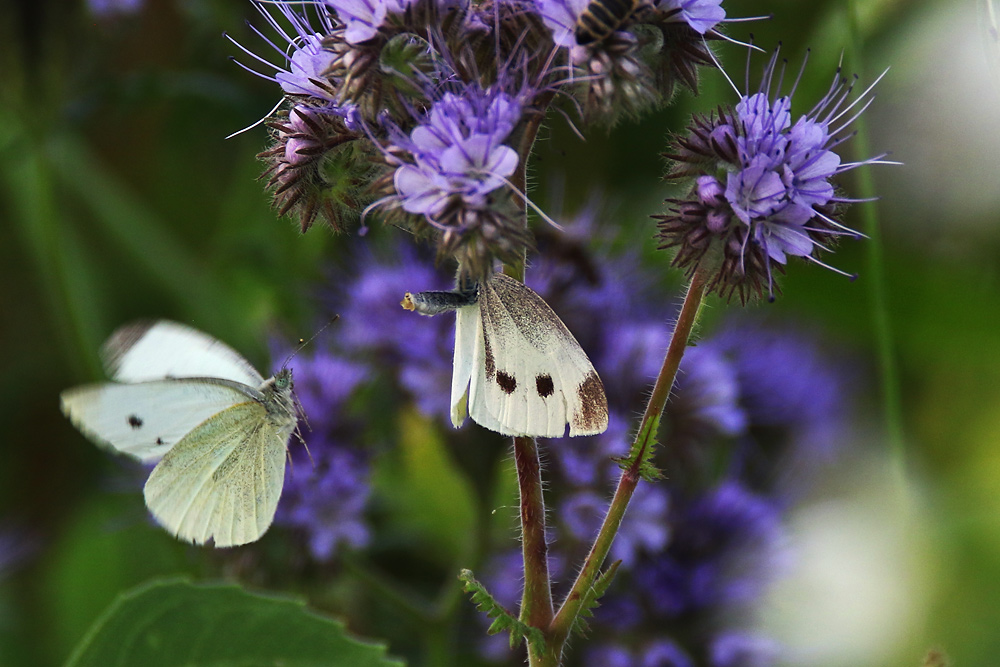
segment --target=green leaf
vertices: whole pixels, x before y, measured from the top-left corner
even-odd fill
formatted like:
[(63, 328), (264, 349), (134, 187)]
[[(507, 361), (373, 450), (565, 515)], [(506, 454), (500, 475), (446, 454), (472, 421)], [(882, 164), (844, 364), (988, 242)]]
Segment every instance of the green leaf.
[(660, 417), (654, 417), (649, 423), (646, 429), (637, 436), (627, 457), (615, 459), (622, 470), (628, 470), (638, 463), (638, 473), (641, 478), (650, 482), (656, 481), (664, 477), (663, 473), (653, 464), (657, 443), (654, 435), (658, 432)]
[(470, 570), (465, 569), (460, 572), (459, 578), (464, 584), (464, 590), (472, 594), (471, 598), (479, 610), (494, 620), (487, 632), (491, 635), (506, 631), (510, 631), (510, 648), (516, 648), (522, 640), (526, 640), (539, 652), (544, 650), (544, 636), (540, 629), (525, 624), (503, 606), (486, 590), (485, 586), (476, 580)]
[(577, 616), (573, 623), (572, 631), (582, 636), (589, 632), (589, 625), (585, 619), (593, 617), (593, 609), (599, 606), (599, 600), (605, 593), (613, 580), (622, 561), (618, 560), (611, 564), (597, 579), (589, 590), (585, 594)]
[(343, 624), (307, 610), (303, 601), (284, 597), (252, 594), (235, 585), (225, 584), (206, 585), (174, 579), (151, 582), (120, 596), (93, 626), (67, 662), (66, 667), (109, 667), (135, 665), (150, 667), (210, 666), (215, 667), (280, 665), (284, 667), (400, 667), (403, 663), (386, 658), (384, 646), (363, 642), (346, 635)]

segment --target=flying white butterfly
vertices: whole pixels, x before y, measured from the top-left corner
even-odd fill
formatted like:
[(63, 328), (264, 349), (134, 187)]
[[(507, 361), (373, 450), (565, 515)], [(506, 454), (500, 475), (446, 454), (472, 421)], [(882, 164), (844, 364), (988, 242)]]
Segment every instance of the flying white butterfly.
[(404, 308), (426, 315), (434, 315), (451, 310), (457, 311), (451, 403), (451, 415), (454, 426), (460, 427), (468, 413), (480, 425), (505, 435), (541, 437), (563, 437), (568, 424), (570, 436), (593, 435), (607, 430), (608, 408), (603, 385), (588, 357), (566, 326), (538, 294), (521, 283), (499, 272), (468, 291), (407, 293), (402, 303)]
[(87, 437), (147, 463), (159, 460), (143, 488), (146, 505), (158, 523), (179, 538), (202, 544), (213, 538), (216, 547), (236, 546), (258, 540), (271, 524), (283, 486), (287, 442), (297, 423), (290, 370), (284, 369), (267, 381), (236, 351), (208, 335), (171, 321), (131, 324), (116, 331), (101, 350), (108, 374), (117, 382), (79, 387), (61, 393), (62, 411)]

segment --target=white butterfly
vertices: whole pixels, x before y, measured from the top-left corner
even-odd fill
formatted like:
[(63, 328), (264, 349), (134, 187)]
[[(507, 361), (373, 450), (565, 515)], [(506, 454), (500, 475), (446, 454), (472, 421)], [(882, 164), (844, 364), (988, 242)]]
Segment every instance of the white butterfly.
[(505, 435), (541, 437), (563, 437), (568, 424), (570, 436), (593, 435), (607, 430), (608, 410), (603, 384), (586, 354), (561, 320), (538, 294), (521, 283), (499, 272), (469, 291), (407, 293), (401, 305), (426, 316), (457, 309), (455, 348), (451, 397), (451, 418), (457, 429), (469, 414), (480, 425)]
[(108, 374), (117, 382), (74, 388), (61, 393), (61, 407), (75, 426), (92, 439), (149, 464), (159, 459), (144, 487), (145, 503), (157, 522), (179, 538), (201, 544), (212, 538), (216, 547), (236, 546), (258, 540), (271, 524), (282, 489), (287, 442), (297, 423), (290, 370), (285, 369), (266, 381), (239, 353), (208, 335), (176, 323), (161, 321), (153, 323), (138, 323), (118, 329), (105, 344), (101, 352)]

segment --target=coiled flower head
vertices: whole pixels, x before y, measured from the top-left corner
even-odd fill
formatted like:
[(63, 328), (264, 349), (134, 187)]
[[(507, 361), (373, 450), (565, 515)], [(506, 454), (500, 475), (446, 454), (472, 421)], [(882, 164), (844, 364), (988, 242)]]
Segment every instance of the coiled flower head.
[(383, 184), (394, 193), (390, 199), (407, 217), (416, 231), (434, 230), (440, 256), (455, 256), (465, 274), (479, 278), (491, 270), (494, 259), (516, 260), (530, 242), (510, 195), (509, 180), (519, 165), (519, 154), (509, 144), (523, 113), (521, 96), (497, 85), (483, 89), (474, 83), (440, 96), (420, 118), (412, 131), (405, 133), (397, 126), (391, 125), (387, 160), (393, 168), (390, 183)]
[(723, 108), (708, 117), (695, 118), (686, 137), (678, 138), (666, 155), (676, 163), (668, 178), (694, 177), (694, 185), (686, 199), (669, 199), (670, 208), (658, 218), (660, 248), (679, 248), (673, 262), (692, 273), (700, 266), (711, 275), (709, 288), (727, 298), (737, 295), (743, 302), (767, 293), (772, 300), (777, 289), (772, 271), (783, 271), (789, 256), (798, 256), (822, 264), (815, 256), (841, 235), (861, 236), (836, 219), (843, 204), (853, 201), (836, 196), (831, 178), (862, 164), (877, 163), (883, 155), (858, 163), (843, 163), (834, 149), (845, 140), (844, 130), (870, 103), (869, 89), (851, 101), (852, 86), (838, 71), (828, 92), (810, 112), (793, 122), (790, 110), (793, 90), (784, 96), (770, 91), (778, 57), (775, 51), (765, 70), (761, 91), (743, 96), (734, 109)]

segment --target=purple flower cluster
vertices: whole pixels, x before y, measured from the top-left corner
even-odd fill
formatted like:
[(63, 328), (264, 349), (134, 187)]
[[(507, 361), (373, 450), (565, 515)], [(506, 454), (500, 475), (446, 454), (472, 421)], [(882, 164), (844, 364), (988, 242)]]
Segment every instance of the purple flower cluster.
[(711, 275), (710, 288), (727, 297), (738, 295), (742, 301), (767, 293), (773, 299), (776, 289), (772, 269), (782, 270), (789, 256), (798, 256), (822, 265), (815, 255), (841, 236), (860, 236), (837, 220), (837, 208), (851, 200), (836, 196), (831, 178), (862, 164), (877, 163), (883, 155), (860, 163), (843, 163), (834, 149), (844, 140), (847, 127), (870, 103), (869, 90), (852, 100), (852, 87), (838, 71), (827, 93), (811, 111), (792, 122), (791, 101), (795, 89), (782, 96), (770, 90), (777, 71), (777, 51), (766, 66), (761, 91), (743, 96), (734, 109), (722, 109), (717, 115), (696, 118), (686, 138), (680, 139), (668, 155), (677, 163), (669, 178), (695, 178), (690, 199), (669, 199), (672, 205), (666, 214), (659, 217), (661, 248), (678, 248), (674, 263), (693, 273), (699, 269)]
[[(265, 174), (279, 214), (295, 214), (304, 232), (319, 218), (339, 232), (377, 207), (393, 221), (436, 239), (440, 257), (456, 258), (464, 275), (479, 278), (491, 271), (494, 260), (515, 261), (530, 246), (531, 238), (523, 223), (524, 183), (523, 133), (533, 137), (539, 120), (552, 105), (570, 98), (570, 108), (583, 109), (585, 120), (608, 120), (669, 100), (676, 81), (695, 89), (698, 66), (715, 66), (704, 40), (721, 38), (715, 27), (726, 17), (720, 0), (666, 0), (639, 4), (612, 34), (589, 35), (581, 47), (581, 18), (593, 10), (585, 0), (524, 0), (471, 4), (461, 0), (325, 0), (300, 7), (292, 3), (254, 2), (276, 39), (252, 27), (273, 53), (270, 61), (238, 45), (245, 55), (267, 68), (262, 73), (244, 64), (244, 68), (279, 85), (284, 100), (268, 119), (274, 144), (260, 155), (267, 163)], [(662, 32), (664, 39), (641, 38), (630, 29), (640, 23)]]
[(318, 351), (310, 355), (302, 352), (289, 363), (295, 381), (296, 395), (307, 418), (303, 435), (306, 447), (291, 448), (291, 463), (286, 469), (285, 485), (275, 518), (276, 523), (302, 532), (306, 537), (309, 553), (318, 561), (330, 561), (342, 547), (363, 548), (369, 541), (369, 531), (364, 519), (364, 511), (370, 494), (368, 460), (356, 444), (363, 425), (349, 415), (346, 404), (369, 376), (369, 370), (362, 365), (325, 351)]

